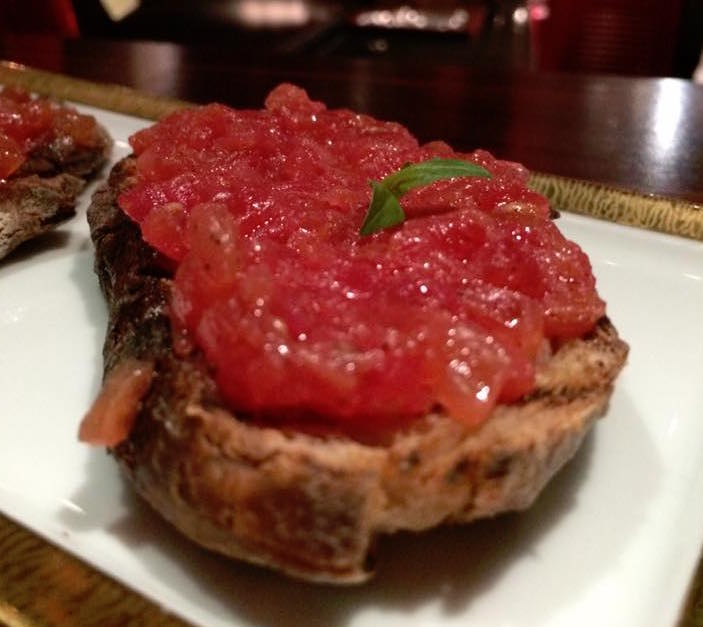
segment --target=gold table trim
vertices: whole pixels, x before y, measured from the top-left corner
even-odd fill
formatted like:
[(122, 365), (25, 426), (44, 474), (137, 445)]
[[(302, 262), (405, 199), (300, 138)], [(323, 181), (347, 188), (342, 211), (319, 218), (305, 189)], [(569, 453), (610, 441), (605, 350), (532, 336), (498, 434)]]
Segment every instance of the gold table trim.
[[(112, 625), (185, 626), (185, 622), (169, 614), (150, 601), (0, 514), (0, 622), (10, 627), (49, 627), (71, 625), (108, 627)], [(564, 210), (623, 224), (703, 241), (703, 206), (690, 202), (618, 189), (595, 183), (541, 173), (532, 173), (531, 186), (547, 196), (554, 205)], [(108, 110), (154, 120), (191, 105), (185, 101), (156, 97), (119, 85), (101, 84), (31, 68), (9, 61), (0, 61), (0, 84), (18, 85), (40, 94), (81, 103)], [(679, 627), (703, 627), (703, 561), (699, 563), (678, 622)]]

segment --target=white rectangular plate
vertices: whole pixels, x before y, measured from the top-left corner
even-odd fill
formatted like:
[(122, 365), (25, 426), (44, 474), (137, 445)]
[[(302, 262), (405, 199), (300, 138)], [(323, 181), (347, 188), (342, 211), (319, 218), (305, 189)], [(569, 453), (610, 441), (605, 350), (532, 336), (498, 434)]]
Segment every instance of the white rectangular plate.
[[(510, 626), (666, 626), (675, 622), (703, 541), (703, 262), (703, 243), (564, 214), (558, 224), (589, 253), (611, 318), (631, 347), (630, 362), (620, 378), (609, 411), (573, 462), (552, 483), (530, 511), (468, 526), (383, 541), (378, 576), (366, 586), (339, 589), (298, 583), (272, 573), (210, 555), (186, 541), (135, 498), (106, 453), (80, 444), (76, 437), (79, 421), (98, 390), (102, 369), (101, 351), (106, 322), (105, 306), (92, 270), (93, 252), (84, 216), (91, 189), (83, 197), (78, 216), (52, 235), (24, 248), (0, 265), (0, 511), (190, 621), (204, 625), (323, 625), (329, 627), (449, 625)], [(146, 121), (83, 107), (97, 116), (115, 138), (114, 160), (128, 153), (127, 137)]]

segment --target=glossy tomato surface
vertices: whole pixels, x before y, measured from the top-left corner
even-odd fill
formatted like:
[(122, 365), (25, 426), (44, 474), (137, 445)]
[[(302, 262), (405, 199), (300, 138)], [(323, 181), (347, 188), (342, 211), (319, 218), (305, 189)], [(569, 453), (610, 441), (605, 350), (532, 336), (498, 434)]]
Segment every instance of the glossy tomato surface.
[[(145, 240), (176, 263), (171, 317), (177, 334), (186, 333), (207, 356), (223, 393), (234, 409), (261, 415), (323, 418), (340, 425), (392, 425), (437, 409), (473, 425), (485, 418), (497, 402), (514, 401), (533, 389), (536, 359), (548, 339), (558, 341), (585, 334), (604, 313), (587, 257), (576, 244), (565, 239), (552, 221), (547, 200), (527, 188), (528, 172), (518, 164), (497, 160), (483, 150), (460, 155), (440, 141), (421, 146), (405, 127), (345, 110), (329, 110), (292, 85), (281, 85), (270, 94), (262, 111), (236, 111), (217, 104), (179, 113), (131, 138), (137, 161), (137, 184), (120, 197), (121, 207), (140, 224)], [(436, 157), (467, 160), (485, 167), (492, 177), (455, 177), (415, 189), (401, 198), (407, 219), (400, 225), (363, 237), (359, 233), (371, 196), (370, 180), (380, 180), (408, 163), (420, 163)]]

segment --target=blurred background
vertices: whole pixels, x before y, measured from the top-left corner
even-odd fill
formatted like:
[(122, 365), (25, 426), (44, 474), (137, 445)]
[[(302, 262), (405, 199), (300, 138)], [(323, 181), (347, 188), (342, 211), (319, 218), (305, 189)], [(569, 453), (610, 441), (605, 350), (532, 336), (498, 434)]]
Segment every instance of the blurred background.
[(0, 0), (0, 33), (4, 38), (43, 33), (71, 38), (166, 41), (195, 45), (218, 46), (242, 57), (299, 55), (401, 59), (422, 63), (463, 64), (484, 68), (528, 69), (644, 76), (693, 77), (700, 58), (703, 35), (703, 0), (421, 0), (403, 2), (360, 0), (348, 2), (325, 0)]

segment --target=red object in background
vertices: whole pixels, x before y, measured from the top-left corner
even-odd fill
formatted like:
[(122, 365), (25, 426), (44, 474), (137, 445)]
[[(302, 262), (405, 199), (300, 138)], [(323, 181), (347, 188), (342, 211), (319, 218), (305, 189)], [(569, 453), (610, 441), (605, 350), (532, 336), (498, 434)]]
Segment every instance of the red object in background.
[(613, 73), (656, 76), (670, 74), (673, 66), (676, 39), (681, 17), (681, 0), (529, 0), (528, 7), (534, 55), (538, 69)]
[(15, 34), (30, 33), (56, 34), (65, 37), (77, 37), (79, 33), (78, 23), (71, 0), (0, 0), (0, 32)]

